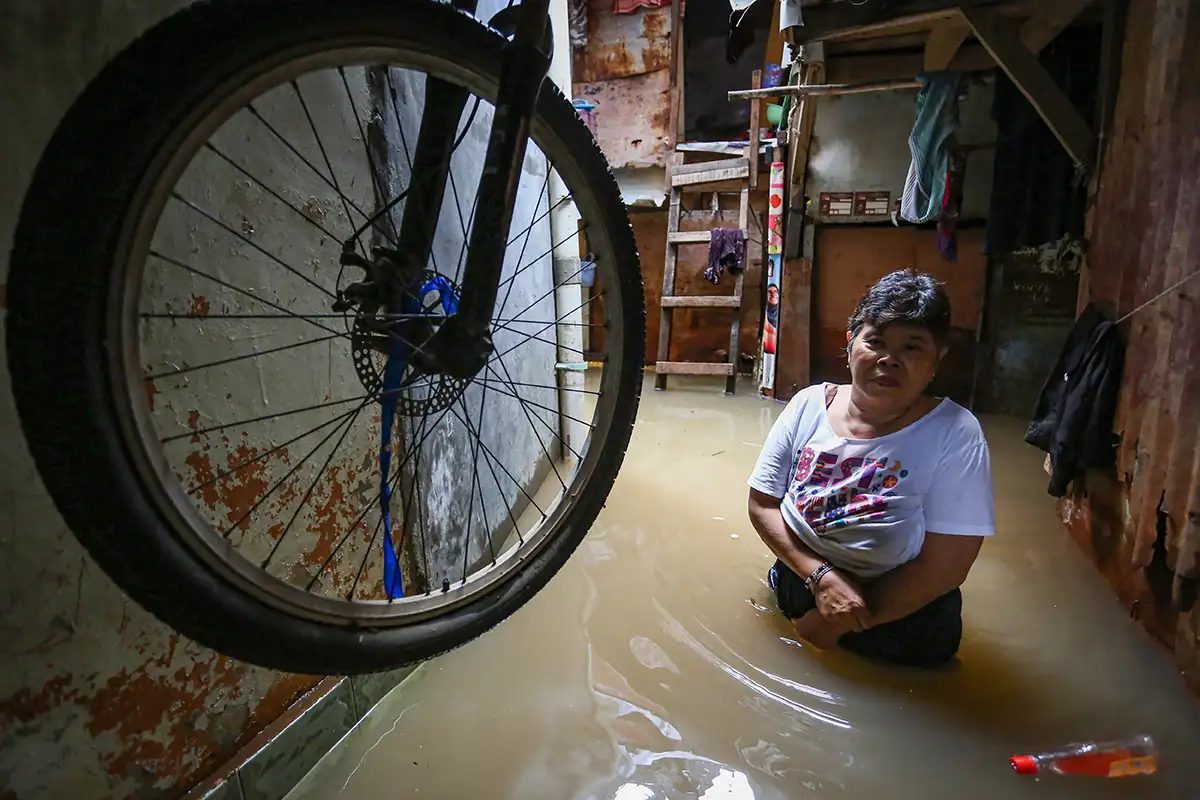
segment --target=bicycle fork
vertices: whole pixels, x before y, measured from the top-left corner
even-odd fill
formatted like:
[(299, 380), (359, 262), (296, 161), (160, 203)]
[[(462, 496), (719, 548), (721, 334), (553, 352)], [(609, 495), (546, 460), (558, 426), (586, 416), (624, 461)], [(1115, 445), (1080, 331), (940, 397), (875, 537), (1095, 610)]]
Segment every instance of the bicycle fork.
[[(478, 183), (474, 226), (470, 229), (457, 312), (446, 320), (412, 360), (424, 370), (444, 373), (457, 378), (472, 378), (492, 356), (491, 315), (497, 299), (505, 251), (529, 136), (530, 121), (551, 62), (549, 38), (549, 0), (526, 0), (492, 17), (492, 24), (511, 36), (504, 49), (498, 94), (481, 177)], [(443, 201), (453, 146), (468, 94), (465, 89), (437, 79), (426, 80), (425, 108), (413, 161), (412, 191), (403, 213), (398, 248), (423, 266), (428, 262)], [(457, 7), (474, 14), (478, 0), (455, 2)]]

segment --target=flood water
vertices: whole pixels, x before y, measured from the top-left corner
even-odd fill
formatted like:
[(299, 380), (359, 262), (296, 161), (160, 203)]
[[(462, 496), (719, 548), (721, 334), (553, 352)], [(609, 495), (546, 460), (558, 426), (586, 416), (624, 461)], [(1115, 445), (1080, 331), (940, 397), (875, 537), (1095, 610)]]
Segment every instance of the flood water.
[[(956, 664), (936, 672), (879, 666), (842, 652), (820, 652), (798, 644), (774, 607), (764, 576), (773, 559), (746, 521), (746, 478), (780, 405), (754, 397), (748, 385), (734, 398), (723, 397), (716, 384), (673, 379), (673, 388), (660, 394), (647, 387), (629, 455), (606, 509), (577, 554), (543, 592), (507, 622), (478, 641), (423, 666), (391, 694), (288, 796), (293, 800), (431, 798), (773, 799), (778, 798), (1200, 798), (1200, 706), (1186, 692), (1166, 653), (1133, 623), (1057, 521), (1038, 452), (1023, 444), (1021, 420), (984, 419), (992, 450), (999, 534), (988, 541), (964, 588), (965, 639)], [(1020, 777), (1009, 770), (1009, 755), (1138, 732), (1153, 734), (1163, 751), (1157, 776), (1114, 780)]]

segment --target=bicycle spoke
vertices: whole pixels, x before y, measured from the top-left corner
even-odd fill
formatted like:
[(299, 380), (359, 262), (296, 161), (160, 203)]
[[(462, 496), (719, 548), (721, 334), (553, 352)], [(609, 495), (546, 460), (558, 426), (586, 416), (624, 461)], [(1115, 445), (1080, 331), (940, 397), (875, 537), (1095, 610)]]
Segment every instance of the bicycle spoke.
[[(546, 195), (549, 204), (547, 190), (552, 169), (547, 165), (545, 180), (535, 200), (535, 206), (530, 216), (534, 216), (540, 206), (542, 197)], [(516, 260), (517, 264), (521, 264), (532, 236), (532, 231), (535, 223), (531, 222), (526, 229), (525, 240)], [(510, 280), (496, 316), (502, 316), (512, 292), (515, 282)], [(514, 273), (514, 280), (520, 270)], [(531, 263), (538, 263), (539, 259)]]
[(330, 464), (344, 442), (358, 416), (366, 405), (364, 402), (355, 412), (342, 431), (341, 435), (320, 468), (285, 527), (276, 540), (270, 552), (261, 564), (261, 568), (266, 569), (287, 536), (300, 513), (308, 503), (316, 487), (327, 471)]
[[(222, 537), (228, 538), (233, 531), (239, 527), (252, 515), (312, 457), (323, 445), (336, 435), (344, 425), (347, 431), (352, 426), (353, 418), (348, 423), (342, 422), (323, 438), (295, 465), (244, 513), (226, 529), (221, 532)], [(366, 403), (354, 410), (357, 414)]]
[(186, 374), (203, 369), (207, 369), (261, 356), (269, 355), (275, 353), (341, 338), (347, 338), (351, 335), (338, 333), (255, 352), (232, 357), (208, 363), (150, 375), (145, 378), (146, 381), (152, 381), (167, 377), (173, 377)]
[[(551, 214), (555, 210), (564, 203), (572, 199), (573, 195), (568, 194), (548, 207), (548, 209), (530, 223), (529, 227), (517, 233), (506, 243), (506, 247), (513, 244), (531, 228)], [(554, 165), (550, 165), (552, 169)]]
[[(530, 411), (523, 403), (521, 408), (541, 449), (550, 464), (564, 491), (566, 490), (566, 484), (561, 475), (558, 469), (554, 459), (550, 454), (537, 429), (533, 424)], [(484, 367), (494, 374), (496, 374), (489, 361)], [(502, 390), (496, 389), (503, 394)], [(485, 379), (476, 378), (480, 380), (487, 380)]]
[[(406, 498), (402, 507), (403, 515), (400, 538), (396, 545), (396, 555), (398, 568), (403, 552), (404, 544), (411, 529), (411, 522), (413, 518), (419, 518), (421, 513), (421, 502), (419, 494), (417, 505), (413, 506), (412, 502), (414, 491), (419, 492), (420, 482), (421, 450), (418, 444), (412, 472), (413, 478)], [(386, 593), (389, 603), (394, 599), (396, 586), (387, 587)], [(421, 421), (421, 441), (424, 441), (425, 426), (428, 422), (428, 415), (424, 415)], [(400, 578), (400, 569), (396, 570), (395, 578)], [(413, 436), (414, 442), (418, 435), (414, 430)], [(400, 429), (402, 434), (405, 427), (402, 423)], [(430, 579), (426, 572), (426, 584)], [(421, 537), (425, 548), (425, 537)]]
[[(329, 180), (327, 181), (338, 194), (340, 198), (347, 217), (347, 222), (353, 230), (355, 224), (350, 212), (350, 206), (354, 206), (365, 219), (368, 215), (351, 200), (340, 188), (336, 173), (316, 127), (315, 122), (298, 84), (297, 80), (291, 80), (291, 85), (300, 103), (309, 126), (329, 173)], [(358, 239), (358, 235), (354, 235), (354, 239), (359, 248), (361, 254), (365, 257), (367, 253), (365, 246)], [(316, 169), (309, 163), (310, 168)]]
[[(323, 173), (288, 140), (271, 125), (253, 105), (249, 104), (246, 109), (277, 139), (331, 189), (337, 192), (347, 210), (348, 222), (353, 226), (353, 217), (349, 215), (349, 208), (353, 208), (365, 219), (370, 216), (354, 202), (344, 194), (337, 183), (335, 175), (333, 180)], [(315, 126), (301, 96), (301, 103), (316, 135)], [(318, 145), (321, 146), (320, 137), (316, 136)], [(293, 87), (299, 92), (293, 80)]]
[(185, 433), (175, 435), (159, 440), (163, 443), (184, 439), (234, 427), (256, 423), (335, 406), (386, 396), (397, 392), (381, 392), (377, 394), (367, 394), (354, 397), (320, 403), (271, 415), (265, 415), (195, 430), (191, 430)]
[[(551, 255), (557, 248), (573, 239), (588, 228), (586, 222), (583, 226), (579, 227), (573, 232), (557, 243), (553, 243), (549, 249), (518, 270), (506, 280), (501, 282), (498, 286), (504, 286), (513, 282), (518, 276), (538, 263), (544, 258)], [(582, 270), (576, 274), (581, 274)], [(557, 284), (556, 287), (563, 284)]]
[[(471, 434), (479, 439), (479, 444), (492, 477), (498, 491), (505, 500), (510, 518), (517, 533), (519, 541), (523, 543), (524, 541), (512, 508), (496, 475), (493, 462), (501, 468), (509, 479), (514, 485), (540, 513), (543, 519), (547, 516), (536, 501), (504, 465), (496, 455), (483, 443), (479, 433), (472, 428), (469, 419), (458, 415), (458, 411), (453, 411), (455, 417), (466, 426)], [(464, 413), (468, 410), (464, 406)]]
[[(481, 442), (482, 420), (487, 398), (488, 388), (486, 384), (481, 387), (480, 407), (476, 427), (480, 432), (475, 435), (475, 445), (472, 450), (472, 480), (470, 492), (471, 504), (473, 504), (478, 476), (479, 446)], [(467, 556), (470, 548), (471, 536), (471, 529), (473, 517), (469, 509), (467, 521), (466, 546), (464, 555), (463, 582), (466, 582)], [(480, 504), (484, 517), (485, 533), (491, 546), (491, 530), (486, 517), (486, 504), (480, 489)], [(464, 410), (470, 412), (466, 407), (465, 393), (458, 398), (463, 402)], [(493, 566), (495, 562), (494, 547), (492, 553)]]
[[(514, 350), (523, 345), (528, 341), (558, 323), (550, 323), (532, 334), (521, 334), (524, 338), (519, 342), (506, 350), (502, 353), (497, 354), (493, 359), (489, 359), (488, 363), (492, 363), (500, 359)], [(606, 293), (602, 292), (600, 294), (592, 295), (578, 306), (564, 314), (563, 318), (574, 314), (598, 298), (603, 296)], [(532, 305), (536, 305), (539, 299)]]
[(192, 209), (224, 230), (228, 233), (267, 257), (287, 271), (309, 284), (332, 299), (337, 299), (336, 295), (259, 245), (244, 234), (237, 231), (212, 214), (173, 191), (172, 197)]
[[(370, 143), (360, 117), (357, 112), (357, 107), (346, 76), (344, 67), (339, 66), (338, 71), (348, 99), (353, 117), (357, 126), (371, 173), (372, 184), (377, 194), (377, 203), (382, 203), (386, 195), (384, 187), (380, 185), (382, 173), (378, 169), (377, 165), (371, 151)], [(398, 244), (398, 230), (390, 212), (387, 216), (393, 234), (391, 241)]]
[(307, 222), (335, 241), (339, 240), (338, 236), (310, 217), (261, 180), (256, 177), (211, 143), (207, 142), (204, 147), (218, 156), (248, 179), (258, 185), (274, 198), (286, 206)]
[[(516, 399), (524, 405), (534, 407), (565, 418), (583, 425), (590, 429), (595, 429), (595, 425), (567, 414), (561, 410), (552, 408), (522, 397), (514, 389), (511, 393), (497, 387), (496, 391)], [(487, 368), (496, 378), (495, 382), (485, 378), (478, 379), (484, 383), (498, 383), (505, 386), (511, 385), (511, 377), (502, 378), (489, 364)], [(501, 360), (500, 365), (508, 376), (508, 369)]]
[(303, 315), (292, 312), (285, 307), (257, 295), (178, 260), (164, 255), (155, 250), (151, 250), (148, 255), (215, 283), (279, 311), (288, 316), (303, 320), (328, 333), (339, 333), (333, 329), (313, 320)]
[[(182, 314), (167, 312), (141, 312), (138, 316), (143, 319), (196, 320), (241, 320), (252, 319), (295, 320), (306, 321), (312, 319), (355, 319), (358, 314), (343, 312), (327, 312), (311, 314), (290, 313), (282, 314), (220, 313), (190, 313)], [(427, 319), (431, 322), (437, 323), (443, 318), (426, 314), (402, 314), (381, 313), (372, 315), (371, 319), (386, 320), (400, 320)], [(519, 322), (527, 324), (544, 324), (546, 323), (521, 320), (510, 320), (506, 322)]]
[[(311, 591), (311, 589), (330, 562), (334, 559), (355, 528), (359, 525), (369, 512), (371, 508), (378, 506), (382, 491), (377, 491), (372, 500), (363, 506), (360, 514), (339, 539), (338, 543), (332, 550), (314, 576), (306, 586), (306, 591)], [(420, 447), (448, 412), (444, 410), (430, 429), (414, 446), (414, 450)], [(397, 481), (402, 469), (407, 463), (413, 451), (410, 451), (400, 463), (397, 469), (397, 478), (392, 479)]]
[(307, 437), (320, 430), (346, 418), (356, 413), (354, 409), (331, 419), (268, 450), (242, 462), (235, 467), (219, 474), (187, 491), (190, 496), (223, 479), (239, 472), (251, 465), (265, 459), (296, 442)]

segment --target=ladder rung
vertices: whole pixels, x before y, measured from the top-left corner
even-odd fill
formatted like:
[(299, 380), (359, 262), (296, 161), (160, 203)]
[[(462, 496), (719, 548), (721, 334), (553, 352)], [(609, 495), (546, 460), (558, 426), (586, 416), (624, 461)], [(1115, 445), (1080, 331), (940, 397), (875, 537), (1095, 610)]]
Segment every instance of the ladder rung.
[[(707, 243), (711, 241), (711, 230), (706, 231), (692, 231), (670, 232), (667, 239), (669, 244), (682, 244)], [(743, 232), (743, 239), (747, 238), (745, 229)]]
[(740, 157), (727, 159), (704, 161), (670, 167), (671, 176), (675, 176), (708, 171), (726, 169), (736, 169), (749, 166), (748, 159)]
[(711, 162), (701, 165), (686, 165), (690, 166), (703, 166), (704, 169), (680, 173), (679, 168), (673, 168), (671, 174), (671, 186), (676, 187), (689, 186), (693, 187), (702, 184), (718, 184), (724, 187), (731, 182), (748, 180), (749, 174), (749, 163), (747, 159), (733, 159), (726, 161)]
[(729, 363), (689, 362), (660, 362), (655, 365), (656, 374), (695, 375), (720, 375), (729, 376), (734, 374), (734, 365)]
[(701, 243), (707, 243), (711, 241), (711, 231), (706, 230), (704, 231), (692, 231), (674, 232), (668, 233), (668, 244), (674, 244)]
[(740, 298), (733, 296), (670, 296), (661, 298), (661, 305), (665, 308), (740, 308)]

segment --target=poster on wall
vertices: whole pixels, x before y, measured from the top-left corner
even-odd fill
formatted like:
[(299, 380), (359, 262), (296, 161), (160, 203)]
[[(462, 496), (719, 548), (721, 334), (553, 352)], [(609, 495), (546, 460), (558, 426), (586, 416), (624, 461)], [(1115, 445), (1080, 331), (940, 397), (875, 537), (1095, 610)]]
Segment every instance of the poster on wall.
[(768, 199), (767, 284), (765, 317), (763, 325), (763, 336), (761, 362), (760, 392), (765, 395), (772, 394), (774, 385), (776, 353), (779, 333), (782, 273), (784, 175), (784, 162), (774, 162), (771, 166)]

